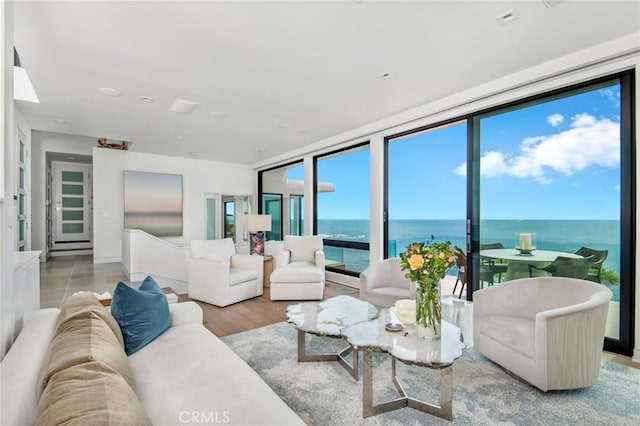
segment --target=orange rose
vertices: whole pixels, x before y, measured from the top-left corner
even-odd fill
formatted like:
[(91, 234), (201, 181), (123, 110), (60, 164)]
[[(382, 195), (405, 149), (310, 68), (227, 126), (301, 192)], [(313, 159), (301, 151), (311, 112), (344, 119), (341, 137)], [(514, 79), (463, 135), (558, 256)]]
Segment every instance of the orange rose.
[(408, 260), (411, 270), (415, 270), (419, 269), (423, 266), (424, 262), (424, 260), (422, 256), (417, 254), (413, 254)]

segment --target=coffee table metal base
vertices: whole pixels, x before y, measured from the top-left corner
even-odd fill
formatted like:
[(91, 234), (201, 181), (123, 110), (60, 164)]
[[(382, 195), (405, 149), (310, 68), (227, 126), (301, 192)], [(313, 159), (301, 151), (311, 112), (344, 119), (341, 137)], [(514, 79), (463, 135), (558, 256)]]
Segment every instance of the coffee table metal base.
[[(298, 337), (298, 362), (311, 362), (334, 361), (338, 361), (356, 380), (359, 380), (358, 367), (358, 351), (354, 351), (351, 346), (346, 347), (345, 349), (338, 353), (312, 354), (306, 354), (306, 332), (297, 329)], [(353, 351), (351, 364), (345, 357)]]
[(410, 407), (448, 420), (453, 420), (452, 403), (452, 365), (440, 369), (440, 398), (439, 405), (434, 404), (409, 397), (396, 374), (396, 358), (392, 356), (392, 380), (401, 396), (402, 397), (373, 406), (373, 371), (372, 356), (373, 350), (369, 349), (364, 349), (363, 354), (363, 417), (365, 418), (406, 407)]

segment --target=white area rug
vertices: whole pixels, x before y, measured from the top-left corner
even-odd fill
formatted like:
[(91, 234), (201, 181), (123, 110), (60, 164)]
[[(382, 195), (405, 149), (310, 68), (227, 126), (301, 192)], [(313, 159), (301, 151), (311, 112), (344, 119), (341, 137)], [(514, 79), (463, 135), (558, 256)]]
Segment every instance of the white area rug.
[[(640, 370), (603, 360), (600, 382), (591, 388), (569, 391), (542, 392), (512, 376), (470, 348), (454, 365), (453, 400), (454, 424), (475, 425), (640, 425)], [(297, 362), (296, 329), (285, 322), (228, 336), (222, 339), (258, 373), (265, 381), (308, 425), (402, 425), (451, 424), (450, 422), (410, 408), (405, 408), (366, 419), (362, 419), (362, 378), (357, 383), (337, 362)], [(398, 373), (412, 398), (437, 401), (437, 371), (409, 366), (398, 362)], [(374, 402), (379, 403), (398, 396), (390, 379), (390, 358), (384, 354), (376, 354), (374, 374)], [(313, 337), (309, 345), (311, 351), (321, 351), (346, 345), (342, 340)]]

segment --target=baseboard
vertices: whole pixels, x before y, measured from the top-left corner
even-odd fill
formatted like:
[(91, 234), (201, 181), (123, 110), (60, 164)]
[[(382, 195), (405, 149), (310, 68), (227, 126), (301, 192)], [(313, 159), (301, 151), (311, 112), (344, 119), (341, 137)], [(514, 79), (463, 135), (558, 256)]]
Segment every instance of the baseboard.
[(147, 276), (151, 275), (153, 279), (157, 282), (159, 286), (164, 288), (168, 287), (172, 289), (176, 294), (184, 294), (188, 293), (188, 286), (187, 282), (159, 276), (147, 273), (139, 272), (134, 273), (130, 273), (129, 276), (130, 282), (136, 282), (144, 280)]
[(107, 257), (103, 257), (97, 258), (94, 256), (93, 264), (112, 263), (120, 263), (123, 259), (119, 256)]
[(640, 347), (636, 347), (634, 350), (633, 356), (632, 357), (632, 361), (639, 363), (640, 363)]
[(70, 256), (85, 255), (89, 255), (93, 254), (93, 250), (91, 249), (70, 249), (66, 250), (53, 250), (49, 251), (50, 258), (51, 257), (59, 257)]

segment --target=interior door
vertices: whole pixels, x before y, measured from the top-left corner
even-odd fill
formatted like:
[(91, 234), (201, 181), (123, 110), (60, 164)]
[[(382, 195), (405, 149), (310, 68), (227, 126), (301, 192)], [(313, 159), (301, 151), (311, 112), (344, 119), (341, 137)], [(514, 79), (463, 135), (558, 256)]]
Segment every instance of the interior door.
[(85, 164), (58, 162), (52, 162), (53, 182), (53, 230), (54, 248), (61, 248), (59, 244), (78, 243), (91, 243), (91, 223), (92, 219), (90, 194), (91, 186), (90, 177), (91, 165)]

